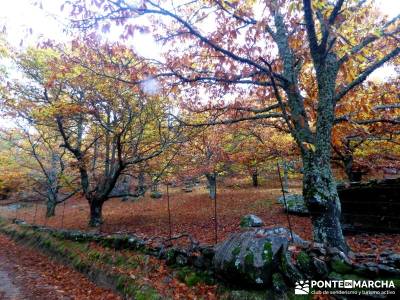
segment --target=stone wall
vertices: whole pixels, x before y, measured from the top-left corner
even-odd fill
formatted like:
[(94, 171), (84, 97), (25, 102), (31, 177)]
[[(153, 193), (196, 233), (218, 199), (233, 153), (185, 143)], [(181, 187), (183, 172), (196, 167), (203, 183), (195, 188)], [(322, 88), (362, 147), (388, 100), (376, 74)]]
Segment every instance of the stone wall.
[(400, 178), (395, 179), (377, 180), (364, 183), (351, 183), (347, 185), (338, 185), (338, 191), (342, 207), (342, 214), (344, 229), (349, 232), (387, 232), (400, 233)]

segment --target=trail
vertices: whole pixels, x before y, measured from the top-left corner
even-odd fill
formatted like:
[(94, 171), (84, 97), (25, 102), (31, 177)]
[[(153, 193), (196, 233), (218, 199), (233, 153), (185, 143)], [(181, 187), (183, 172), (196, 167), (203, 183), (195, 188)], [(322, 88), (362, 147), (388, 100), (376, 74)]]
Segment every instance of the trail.
[(116, 300), (121, 298), (109, 290), (96, 286), (80, 273), (49, 258), (38, 251), (29, 247), (17, 244), (4, 235), (0, 233), (0, 299), (5, 300), (45, 300), (93, 299)]

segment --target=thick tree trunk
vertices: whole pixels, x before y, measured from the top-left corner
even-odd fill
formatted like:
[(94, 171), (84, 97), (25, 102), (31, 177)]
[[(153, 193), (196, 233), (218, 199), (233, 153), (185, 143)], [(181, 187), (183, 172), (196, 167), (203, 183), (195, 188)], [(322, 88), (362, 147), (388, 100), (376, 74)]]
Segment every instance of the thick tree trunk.
[(313, 241), (326, 244), (330, 246), (336, 247), (347, 253), (348, 249), (346, 242), (343, 235), (340, 221), (341, 217), (341, 207), (339, 198), (336, 187), (336, 183), (330, 167), (329, 161), (323, 164), (315, 162), (315, 159), (303, 159), (304, 166), (303, 187), (303, 194), (307, 207), (310, 212), (313, 228)]
[(92, 227), (96, 227), (100, 226), (103, 222), (102, 217), (102, 210), (103, 202), (101, 201), (96, 200), (92, 200), (89, 202), (90, 208), (90, 215), (89, 226)]
[(216, 173), (207, 173), (206, 176), (208, 182), (209, 190), (209, 195), (211, 199), (215, 200), (216, 198), (216, 187), (217, 181), (216, 183), (217, 175)]

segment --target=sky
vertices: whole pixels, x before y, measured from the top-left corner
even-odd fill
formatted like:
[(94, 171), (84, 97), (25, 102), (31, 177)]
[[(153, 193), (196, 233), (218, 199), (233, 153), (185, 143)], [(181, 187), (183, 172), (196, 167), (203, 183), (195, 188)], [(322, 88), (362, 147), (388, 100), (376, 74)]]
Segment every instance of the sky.
[[(6, 25), (9, 41), (15, 46), (20, 46), (22, 40), (22, 46), (35, 45), (38, 37), (43, 37), (56, 40), (63, 36), (63, 25), (68, 23), (68, 17), (67, 12), (60, 9), (65, 0), (16, 0), (10, 1), (4, 0), (0, 0), (1, 5), (0, 16), (0, 26)], [(148, 57), (158, 55), (157, 48), (150, 35), (138, 35), (127, 41), (136, 49), (139, 54), (143, 54)], [(393, 17), (400, 14), (400, 0), (376, 0), (378, 6), (383, 13)], [(38, 5), (33, 4), (37, 2), (42, 2), (42, 8)]]
[[(68, 15), (66, 11), (61, 11), (61, 7), (65, 0), (16, 0), (10, 1), (4, 0), (0, 0), (1, 5), (0, 16), (0, 30), (5, 24), (7, 32), (7, 40), (15, 47), (35, 46), (39, 37), (56, 40), (65, 39), (65, 35), (63, 32), (64, 25), (68, 24)], [(128, 39), (125, 43), (129, 44), (139, 55), (149, 58), (155, 58), (160, 59), (160, 46), (156, 44), (149, 34), (136, 34), (133, 38)], [(392, 17), (400, 14), (400, 0), (376, 0), (377, 5), (382, 12)], [(383, 67), (372, 74), (371, 79), (383, 79), (395, 74), (393, 68)], [(120, 34), (114, 31), (110, 39), (117, 38)], [(33, 4), (41, 1), (42, 6)], [(139, 22), (147, 22), (142, 17)]]

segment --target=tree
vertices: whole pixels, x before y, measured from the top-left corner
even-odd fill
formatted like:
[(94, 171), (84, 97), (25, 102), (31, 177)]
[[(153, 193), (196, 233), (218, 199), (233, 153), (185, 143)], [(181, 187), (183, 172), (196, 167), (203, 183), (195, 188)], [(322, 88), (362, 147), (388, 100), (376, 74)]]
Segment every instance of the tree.
[[(27, 68), (21, 69), (36, 85), (30, 98), (13, 100), (21, 107), (34, 107), (37, 114), (31, 117), (36, 122), (44, 118), (47, 124), (52, 124), (52, 128), (57, 131), (62, 142), (60, 146), (68, 151), (74, 160), (74, 165), (79, 175), (81, 189), (90, 206), (90, 226), (99, 226), (102, 222), (102, 209), (104, 202), (111, 198), (133, 196), (129, 191), (115, 193), (117, 183), (130, 167), (140, 164), (160, 155), (178, 139), (181, 130), (170, 131), (166, 113), (169, 99), (157, 93), (145, 93), (143, 86), (148, 80), (146, 73), (148, 69), (141, 59), (136, 56), (128, 49), (120, 45), (100, 44), (95, 36), (87, 39), (74, 41), (69, 49), (63, 45), (48, 45), (49, 49), (54, 55), (39, 55), (43, 61), (42, 68)], [(141, 82), (133, 84), (121, 81), (122, 77), (131, 79), (136, 78)], [(34, 55), (25, 58), (30, 66), (39, 58)], [(119, 80), (114, 79), (118, 73)]]
[[(25, 190), (33, 189), (38, 194), (46, 199), (46, 217), (50, 217), (55, 215), (55, 209), (57, 205), (69, 199), (77, 193), (79, 189), (76, 185), (76, 177), (68, 168), (65, 150), (63, 151), (59, 148), (59, 144), (54, 139), (52, 133), (46, 132), (46, 128), (35, 127), (25, 128), (21, 126), (21, 129), (10, 130), (2, 134), (2, 138), (19, 150), (18, 159), (14, 159), (20, 164), (19, 168), (14, 166), (17, 169), (21, 168), (28, 170), (25, 176)], [(69, 170), (69, 175), (66, 174)]]
[[(92, 9), (82, 0), (74, 1), (74, 13), (84, 12), (84, 21), (79, 22), (80, 26), (90, 27), (104, 21), (108, 27), (110, 20), (125, 25), (129, 35), (135, 28), (128, 22), (129, 18), (149, 14), (158, 16), (155, 32), (167, 42), (171, 42), (167, 63), (168, 72), (184, 83), (218, 83), (227, 90), (234, 88), (229, 85), (247, 84), (255, 90), (264, 90), (267, 86), (274, 98), (274, 103), (263, 102), (261, 108), (249, 110), (249, 115), (235, 120), (282, 117), (300, 149), (304, 167), (303, 192), (306, 204), (311, 214), (314, 240), (347, 250), (340, 223), (340, 204), (330, 164), (332, 127), (335, 121), (335, 107), (352, 90), (363, 83), (370, 74), (400, 53), (400, 48), (397, 41), (400, 29), (398, 16), (391, 20), (378, 16), (369, 2), (338, 0), (334, 2), (305, 0), (301, 1), (282, 1), (274, 0), (263, 3), (244, 1), (237, 2), (221, 1), (191, 1), (178, 6), (152, 1), (144, 1), (139, 5), (132, 5), (127, 1), (113, 1), (95, 2), (96, 8)], [(353, 64), (358, 64), (357, 71), (345, 80), (337, 78)], [(316, 123), (310, 124), (309, 109), (306, 105), (307, 101), (315, 103)], [(310, 85), (317, 91), (315, 99), (308, 99), (307, 90)], [(204, 31), (204, 23), (214, 19), (214, 27)], [(227, 123), (214, 120), (214, 124)], [(264, 13), (256, 15), (256, 10)], [(383, 41), (386, 46), (381, 48)]]
[(218, 176), (224, 172), (230, 163), (230, 159), (225, 147), (229, 138), (225, 128), (208, 127), (192, 132), (191, 139), (186, 142), (179, 151), (179, 156), (175, 157), (174, 164), (179, 165), (179, 169), (177, 175), (184, 179), (183, 181), (201, 176), (205, 176), (209, 192), (210, 199), (216, 199), (217, 183)]
[(399, 137), (400, 121), (397, 116), (397, 93), (399, 86), (399, 79), (391, 79), (384, 83), (380, 82), (369, 82), (365, 84), (361, 90), (357, 90), (350, 92), (348, 97), (342, 101), (340, 107), (337, 108), (338, 120), (334, 127), (332, 140), (333, 156), (333, 160), (339, 164), (344, 170), (349, 181), (361, 181), (362, 175), (371, 170), (378, 170), (390, 165), (395, 166), (396, 157), (398, 157), (396, 146), (399, 142)]
[[(262, 124), (257, 124), (254, 120), (249, 122), (232, 125), (230, 131), (232, 136), (228, 151), (231, 161), (240, 168), (244, 168), (251, 177), (253, 186), (258, 188), (258, 178), (261, 173), (269, 169), (270, 165), (278, 159), (282, 160), (296, 155), (296, 147), (290, 134), (276, 128), (271, 128)], [(285, 166), (284, 170), (288, 170)]]

